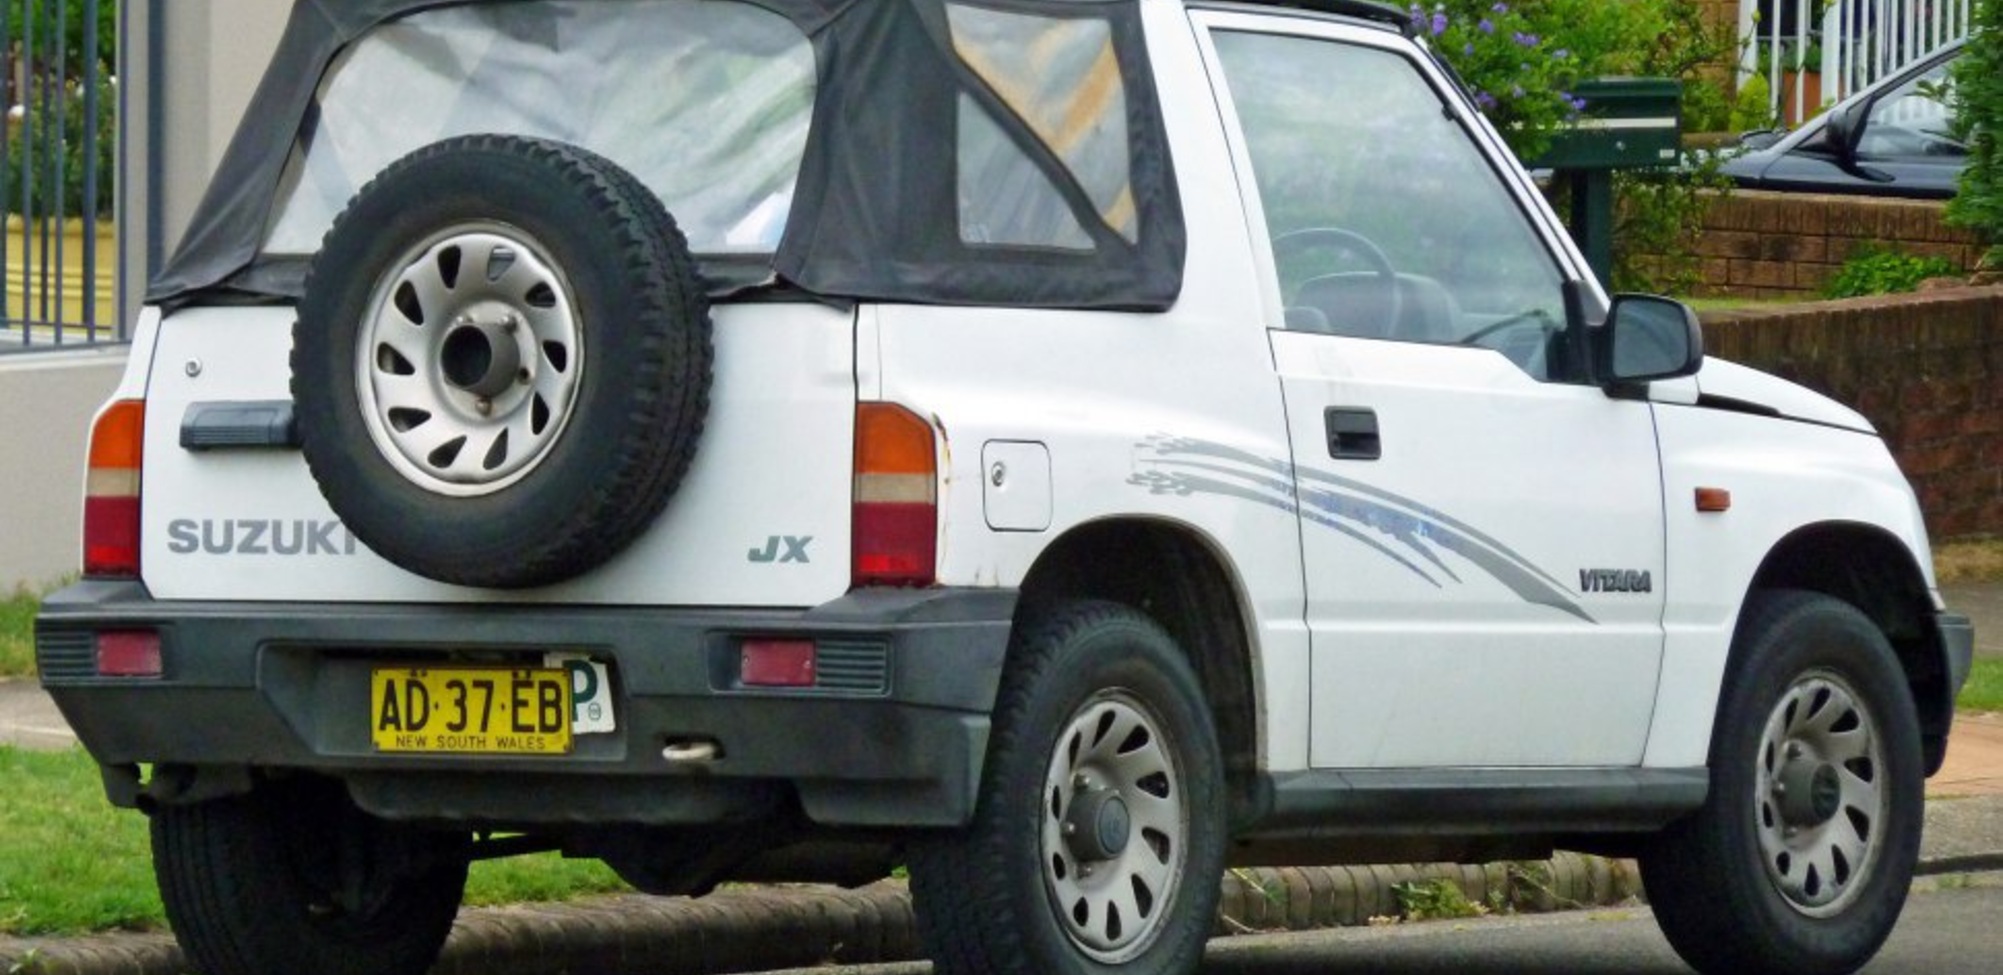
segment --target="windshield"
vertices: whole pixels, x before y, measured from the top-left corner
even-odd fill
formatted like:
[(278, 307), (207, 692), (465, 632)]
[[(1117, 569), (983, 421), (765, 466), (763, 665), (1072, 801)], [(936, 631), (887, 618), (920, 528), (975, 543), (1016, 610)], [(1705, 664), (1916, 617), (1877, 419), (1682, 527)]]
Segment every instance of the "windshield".
[(785, 229), (808, 135), (815, 91), (815, 57), (808, 38), (789, 19), (748, 3), (663, 0), (550, 0), (539, 3), (454, 6), (420, 13), (375, 28), (345, 51), (325, 76), (286, 169), (262, 251), (268, 255), (309, 255), (360, 188), (398, 158), (434, 142), (462, 135), (496, 133), (541, 137), (583, 146), (615, 161), (662, 197), (697, 254), (770, 254)]

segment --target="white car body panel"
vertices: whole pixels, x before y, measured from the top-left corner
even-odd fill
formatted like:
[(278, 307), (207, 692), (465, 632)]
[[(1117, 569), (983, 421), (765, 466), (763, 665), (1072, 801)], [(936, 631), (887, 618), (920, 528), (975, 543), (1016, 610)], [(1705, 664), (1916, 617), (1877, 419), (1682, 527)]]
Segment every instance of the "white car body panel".
[[(1285, 331), (1275, 273), (1257, 277), (1291, 417), (1292, 457), (1298, 467), (1312, 652), (1311, 765), (1322, 768), (1368, 768), (1633, 765), (1641, 761), (1661, 649), (1661, 591), (1577, 594), (1567, 580), (1586, 570), (1615, 568), (1661, 575), (1660, 484), (1648, 406), (1609, 400), (1599, 389), (1536, 382), (1496, 352)], [(1466, 117), (1561, 268), (1574, 275), (1581, 263), (1549, 211), (1479, 117)], [(1372, 408), (1386, 437), (1385, 458), (1367, 462), (1331, 460), (1322, 419), (1325, 407)], [(1233, 156), (1258, 258), (1266, 269), (1274, 263), (1248, 152), (1234, 144)], [(1398, 51), (1383, 33), (1341, 24), (1290, 21), (1284, 32)], [(1204, 11), (1195, 17), (1215, 77), (1221, 77), (1208, 29), (1273, 30), (1271, 18)], [(1229, 93), (1220, 82), (1216, 95), (1229, 131), (1238, 131)], [(1467, 558), (1502, 562), (1517, 588)], [(1544, 589), (1543, 605), (1526, 601), (1524, 587)], [(1447, 84), (1428, 64), (1419, 67), (1437, 88)], [(1461, 536), (1440, 546), (1431, 533)]]
[[(1661, 496), (1649, 404), (1611, 400), (1596, 388), (1534, 382), (1495, 351), (1274, 332), (1273, 341), (1294, 419), (1294, 448), (1302, 479), (1302, 508), (1324, 522), (1304, 524), (1316, 703), (1312, 750), (1317, 767), (1537, 766), (1632, 765), (1641, 760), (1661, 649), (1661, 590), (1582, 592), (1581, 572), (1612, 569), (1662, 576)], [(1382, 426), (1385, 456), (1370, 462), (1330, 460), (1320, 415), (1331, 404), (1370, 407)]]
[[(813, 606), (837, 597), (848, 589), (854, 385), (852, 314), (806, 303), (715, 307), (716, 362), (709, 414), (692, 466), (663, 513), (631, 547), (594, 571), (558, 585), (506, 595), (510, 602), (620, 605)], [(147, 413), (142, 556), (143, 575), (156, 598), (258, 601), (369, 601), (471, 603), (495, 600), (495, 593), (430, 581), (389, 564), (339, 528), (298, 450), (185, 451), (178, 443), (182, 417), (196, 401), (289, 401), (291, 308), (190, 308), (168, 317), (159, 329)], [(811, 538), (808, 563), (752, 560), (775, 537)], [(760, 355), (759, 348), (787, 347), (787, 356)]]
[[(1233, 574), (1254, 633), (1253, 680), (1262, 712), (1261, 766), (1279, 771), (1306, 768), (1308, 666), (1297, 519), (1282, 507), (1223, 496), (1156, 492), (1157, 444), (1182, 438), (1228, 444), (1265, 457), (1286, 457), (1284, 413), (1257, 311), (1243, 300), (1254, 274), (1242, 212), (1228, 194), (1185, 192), (1183, 203), (1189, 249), (1182, 295), (1166, 315), (887, 305), (864, 308), (861, 333), (881, 343), (878, 369), (861, 368), (862, 386), (942, 423), (940, 585), (1018, 586), (1042, 551), (1069, 530), (1107, 518), (1154, 519), (1186, 527), (1205, 538)], [(984, 446), (997, 442), (1041, 444), (1048, 449), (1053, 507), (1050, 527), (1043, 532), (992, 530), (984, 508)], [(1181, 8), (1167, 4), (1143, 6), (1162, 101), (1168, 104), (1199, 104), (1210, 96)], [(1170, 111), (1166, 130), (1184, 187), (1200, 187), (1231, 179), (1221, 131), (1205, 117)]]
[[(1783, 421), (1715, 409), (1658, 407), (1658, 427), (1664, 462), (1668, 545), (1666, 642), (1662, 678), (1644, 765), (1665, 768), (1702, 766), (1707, 760), (1713, 720), (1734, 628), (1755, 574), (1779, 541), (1806, 526), (1834, 523), (1872, 526), (1894, 537), (1913, 556), (1915, 569), (1934, 587), (1930, 553), (1921, 517), (1910, 490), (1885, 446), (1874, 436), (1808, 423)], [(1698, 513), (1693, 494), (1700, 486), (1731, 491), (1732, 509), (1723, 513)]]
[(1770, 408), (1783, 416), (1874, 435), (1876, 429), (1862, 414), (1813, 391), (1778, 377), (1727, 360), (1708, 358), (1695, 380), (1702, 395), (1726, 398)]

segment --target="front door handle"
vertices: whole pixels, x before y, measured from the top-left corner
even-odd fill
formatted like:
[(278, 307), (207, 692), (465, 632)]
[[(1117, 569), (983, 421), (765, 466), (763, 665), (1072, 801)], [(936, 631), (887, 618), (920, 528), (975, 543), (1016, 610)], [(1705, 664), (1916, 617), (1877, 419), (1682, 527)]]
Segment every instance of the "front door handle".
[(1344, 407), (1328, 407), (1325, 413), (1326, 432), (1330, 458), (1346, 460), (1379, 460), (1382, 455), (1382, 443), (1377, 417), (1373, 409)]

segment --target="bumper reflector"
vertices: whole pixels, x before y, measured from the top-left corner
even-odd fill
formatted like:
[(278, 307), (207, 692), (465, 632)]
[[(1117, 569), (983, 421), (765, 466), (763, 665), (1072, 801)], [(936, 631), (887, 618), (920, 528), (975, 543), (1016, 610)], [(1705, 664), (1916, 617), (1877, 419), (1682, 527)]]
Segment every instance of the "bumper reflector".
[(745, 640), (741, 646), (740, 682), (745, 686), (762, 687), (813, 687), (816, 683), (816, 646), (812, 641), (794, 640)]
[(119, 631), (98, 633), (96, 640), (96, 658), (98, 675), (108, 677), (159, 677), (163, 674), (161, 643), (158, 633), (151, 631)]

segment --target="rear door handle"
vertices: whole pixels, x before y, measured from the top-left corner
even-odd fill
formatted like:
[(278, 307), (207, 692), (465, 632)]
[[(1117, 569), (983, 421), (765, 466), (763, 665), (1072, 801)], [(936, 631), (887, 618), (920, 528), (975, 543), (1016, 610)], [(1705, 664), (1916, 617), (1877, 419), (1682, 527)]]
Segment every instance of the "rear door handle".
[(1377, 417), (1373, 409), (1344, 407), (1328, 407), (1325, 413), (1325, 420), (1329, 454), (1333, 459), (1354, 460), (1376, 460), (1382, 457), (1382, 444)]

